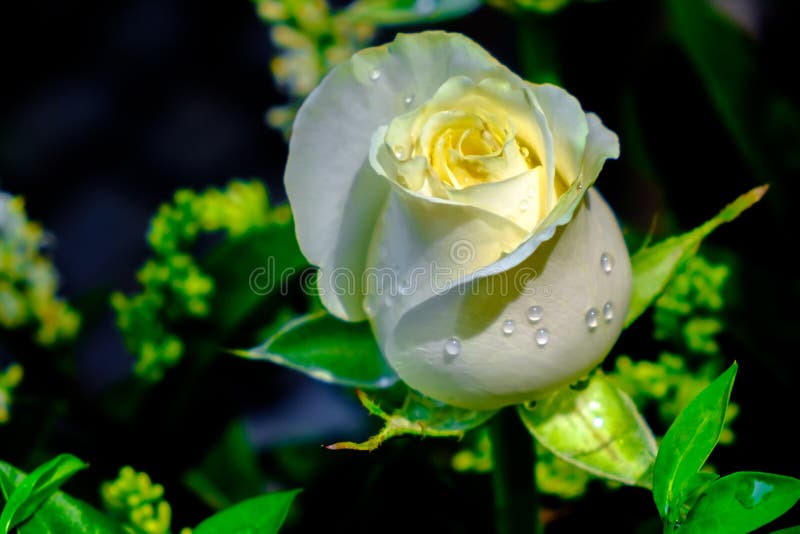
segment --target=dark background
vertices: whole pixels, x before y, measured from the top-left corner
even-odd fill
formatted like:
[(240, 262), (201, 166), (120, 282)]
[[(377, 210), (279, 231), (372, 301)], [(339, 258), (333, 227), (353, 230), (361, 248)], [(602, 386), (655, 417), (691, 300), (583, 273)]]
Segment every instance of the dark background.
[[(144, 238), (149, 218), (176, 188), (224, 184), (232, 177), (263, 178), (276, 202), (285, 198), (281, 179), (287, 148), (280, 134), (264, 125), (264, 111), (285, 101), (271, 79), (269, 32), (248, 1), (141, 0), (125, 2), (17, 2), (0, 7), (1, 93), (0, 106), (0, 189), (25, 196), (30, 217), (43, 222), (57, 238), (53, 251), (65, 296), (78, 299), (109, 289), (136, 290), (134, 274), (147, 255)], [(767, 180), (773, 187), (763, 202), (713, 235), (710, 246), (738, 254), (737, 295), (727, 312), (730, 329), (722, 338), (723, 352), (741, 363), (733, 398), (743, 407), (734, 427), (740, 443), (714, 453), (721, 471), (760, 470), (800, 476), (793, 433), (798, 417), (800, 276), (792, 255), (797, 245), (798, 130), (775, 131), (764, 143), (767, 176), (752, 171), (722, 124), (695, 69), (672, 37), (661, 1), (623, 0), (572, 6), (551, 20), (564, 86), (615, 131), (622, 129), (624, 109), (638, 117), (639, 132), (622, 131), (622, 160), (609, 163), (597, 183), (623, 220), (640, 233), (646, 231), (655, 212), (663, 210), (662, 231), (686, 230), (704, 221), (739, 194)], [(487, 476), (456, 474), (448, 469), (449, 454), (458, 444), (433, 440), (401, 440), (371, 454), (330, 453), (316, 446), (335, 437), (352, 438), (364, 433), (367, 422), (345, 392), (311, 383), (291, 373), (271, 368), (208, 394), (224, 397), (228, 389), (248, 388), (246, 407), (266, 406), (266, 416), (252, 418), (267, 474), (282, 479), (273, 446), (291, 440), (308, 444), (296, 461), (316, 471), (299, 502), (294, 529), (484, 532), (491, 531), (491, 486)], [(159, 436), (131, 434), (115, 438), (91, 433), (91, 425), (67, 422), (55, 432), (66, 449), (92, 462), (99, 477), (112, 478), (121, 461), (148, 472), (166, 485), (177, 527), (198, 522), (209, 511), (180, 486), (180, 473), (202, 453), (203, 444), (158, 444)], [(757, 2), (762, 8), (759, 29), (753, 37), (758, 69), (747, 82), (757, 88), (782, 93), (798, 106), (796, 2)], [(615, 531), (626, 532), (655, 513), (648, 493), (630, 488), (610, 494), (593, 485), (590, 494), (547, 532), (574, 532), (599, 525), (617, 525)], [(130, 362), (109, 312), (84, 334), (76, 354), (86, 398), (129, 373)], [(520, 67), (511, 18), (486, 6), (469, 17), (438, 26), (467, 33), (517, 71)], [(647, 318), (624, 337), (617, 352), (633, 352), (651, 338)], [(253, 369), (236, 362), (223, 364), (224, 375), (236, 381)], [(647, 149), (648, 160), (626, 157), (631, 135)], [(213, 434), (220, 427), (211, 414), (193, 419)], [(761, 100), (742, 113), (780, 113)], [(242, 406), (235, 403), (220, 410), (227, 413)], [(284, 473), (282, 484), (299, 483)]]

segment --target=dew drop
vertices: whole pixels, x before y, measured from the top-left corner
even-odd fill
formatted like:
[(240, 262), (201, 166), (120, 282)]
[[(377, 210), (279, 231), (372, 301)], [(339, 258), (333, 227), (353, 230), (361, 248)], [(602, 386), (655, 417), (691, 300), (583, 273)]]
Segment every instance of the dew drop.
[(604, 424), (604, 419), (601, 417), (595, 417), (592, 421), (592, 425), (596, 428), (601, 428)]
[(525, 199), (524, 199), (520, 202), (519, 206), (519, 210), (522, 212), (524, 212), (528, 210), (529, 206), (529, 202)]
[(513, 320), (510, 319), (506, 320), (502, 323), (502, 330), (505, 335), (512, 335), (515, 329), (515, 324)]
[(599, 311), (595, 308), (590, 308), (587, 312), (585, 316), (585, 322), (590, 331), (593, 331), (598, 326), (599, 322)]
[(459, 355), (461, 351), (461, 343), (457, 337), (451, 337), (445, 341), (444, 346), (444, 350), (445, 354), (449, 356), (454, 357)]
[(533, 323), (537, 323), (542, 319), (543, 313), (543, 308), (538, 305), (534, 305), (529, 308), (527, 312), (527, 316), (529, 321)]
[(545, 328), (539, 328), (535, 334), (535, 340), (536, 344), (540, 347), (544, 347), (549, 341), (550, 337), (549, 331)]
[(523, 158), (527, 158), (528, 157), (530, 153), (528, 149), (527, 148), (523, 146), (524, 147), (520, 147), (519, 151)]
[(373, 69), (369, 74), (369, 78), (373, 81), (377, 81), (381, 76), (381, 71), (377, 69)]
[(584, 186), (582, 182), (580, 182), (577, 187), (577, 191), (579, 191), (579, 192), (583, 190)]
[(404, 147), (398, 145), (394, 147), (393, 151), (395, 156), (398, 160), (404, 160), (405, 158), (405, 151)]
[(612, 272), (614, 262), (612, 257), (607, 253), (602, 253), (600, 260), (600, 265), (603, 271), (608, 274)]
[(604, 304), (603, 309), (603, 316), (606, 322), (611, 322), (614, 316), (614, 309), (613, 304), (609, 301)]
[(404, 103), (407, 109), (413, 103), (415, 96), (413, 93), (408, 95), (404, 98)]

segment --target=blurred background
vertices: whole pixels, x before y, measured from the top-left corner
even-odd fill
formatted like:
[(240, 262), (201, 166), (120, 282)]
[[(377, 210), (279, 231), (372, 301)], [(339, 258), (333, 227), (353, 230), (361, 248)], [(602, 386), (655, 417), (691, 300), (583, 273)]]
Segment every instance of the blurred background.
[[(267, 124), (267, 110), (299, 101), (304, 87), (272, 60), (288, 48), (270, 29), (278, 23), (263, 2), (163, 0), (57, 2), (46, 0), (4, 4), (0, 18), (3, 88), (0, 104), (0, 190), (24, 197), (29, 218), (42, 222), (50, 234), (46, 249), (60, 275), (60, 291), (83, 315), (80, 337), (71, 349), (56, 356), (5, 330), (0, 333), (0, 369), (18, 359), (26, 371), (9, 426), (0, 426), (0, 458), (28, 467), (56, 452), (69, 451), (92, 463), (92, 471), (67, 486), (73, 494), (96, 502), (98, 482), (114, 478), (121, 465), (130, 464), (165, 485), (177, 526), (194, 525), (214, 509), (213, 495), (202, 490), (208, 472), (231, 471), (224, 493), (232, 501), (264, 488), (305, 487), (285, 531), (437, 530), (443, 532), (491, 532), (491, 480), (487, 474), (454, 471), (450, 460), (465, 442), (408, 439), (391, 442), (372, 454), (326, 451), (319, 446), (340, 439), (364, 439), (375, 426), (349, 392), (273, 366), (244, 361), (218, 352), (202, 373), (185, 360), (155, 386), (132, 386), (133, 355), (127, 350), (108, 299), (110, 291), (138, 292), (136, 272), (151, 253), (145, 238), (151, 216), (180, 188), (222, 187), (234, 177), (262, 180), (274, 205), (285, 200), (282, 178), (287, 149), (282, 131)], [(653, 227), (656, 238), (695, 227), (747, 189), (769, 182), (766, 199), (736, 221), (719, 229), (702, 248), (706, 258), (729, 268), (718, 353), (741, 364), (733, 398), (739, 406), (733, 445), (719, 449), (711, 459), (721, 472), (757, 470), (800, 476), (792, 432), (798, 417), (800, 271), (795, 263), (800, 174), (800, 78), (796, 78), (798, 3), (763, 0), (622, 1), (574, 2), (550, 14), (545, 2), (506, 1), (488, 5), (464, 3), (458, 15), (428, 22), (408, 17), (372, 27), (363, 42), (387, 42), (396, 32), (440, 28), (468, 34), (515, 71), (534, 81), (557, 81), (621, 136), (622, 158), (608, 164), (597, 182), (635, 243)], [(551, 532), (574, 532), (598, 525), (617, 525), (616, 532), (654, 531), (655, 510), (648, 492), (591, 482), (582, 500), (546, 500)], [(612, 354), (656, 361), (650, 315), (625, 334)], [(252, 347), (276, 304), (255, 304), (246, 325), (221, 339), (223, 347)], [(783, 527), (798, 523), (799, 513), (781, 519)], [(221, 448), (232, 456), (215, 459), (209, 452)], [(334, 13), (346, 4), (330, 4)]]

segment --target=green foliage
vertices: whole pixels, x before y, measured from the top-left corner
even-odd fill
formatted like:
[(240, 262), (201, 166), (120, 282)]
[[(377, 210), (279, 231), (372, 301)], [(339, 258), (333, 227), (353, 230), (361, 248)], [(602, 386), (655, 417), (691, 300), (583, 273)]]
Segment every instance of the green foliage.
[(655, 465), (653, 497), (663, 521), (665, 534), (679, 529), (688, 533), (719, 534), (747, 533), (761, 527), (789, 510), (800, 498), (800, 479), (766, 473), (739, 472), (723, 477), (700, 471), (717, 443), (721, 433), (730, 395), (737, 370), (735, 363), (698, 395), (680, 414), (663, 439)]
[[(176, 191), (172, 202), (162, 205), (151, 221), (147, 239), (154, 255), (136, 274), (144, 290), (130, 297), (118, 292), (112, 295), (111, 302), (117, 314), (117, 324), (124, 334), (126, 346), (137, 358), (135, 369), (137, 375), (151, 381), (160, 380), (165, 370), (177, 364), (185, 350), (185, 343), (173, 330), (177, 322), (186, 319), (200, 319), (209, 316), (217, 281), (193, 258), (192, 250), (201, 233), (221, 232), (232, 241), (244, 239), (248, 235), (280, 228), (285, 233), (290, 232), (290, 216), (285, 207), (270, 208), (266, 191), (260, 182), (233, 181), (223, 190), (210, 188), (201, 193), (185, 190)], [(247, 284), (241, 284), (251, 298), (258, 298)]]
[(678, 521), (678, 512), (691, 491), (693, 478), (700, 470), (717, 443), (722, 430), (726, 411), (737, 368), (735, 363), (693, 400), (679, 415), (662, 440), (654, 471), (653, 492), (655, 502), (660, 514), (672, 522)]
[(724, 223), (733, 221), (744, 211), (760, 200), (767, 190), (768, 186), (761, 186), (742, 195), (707, 222), (686, 233), (669, 238), (654, 245), (644, 247), (632, 255), (631, 259), (633, 271), (633, 289), (630, 307), (625, 322), (626, 327), (637, 319), (654, 301), (673, 277), (678, 267), (696, 252), (703, 239), (719, 226)]
[(766, 473), (748, 472), (738, 472), (716, 480), (708, 487), (703, 496), (692, 509), (681, 529), (688, 534), (745, 534), (751, 532), (775, 519), (791, 509), (800, 498), (800, 480), (790, 477)]
[(327, 446), (328, 449), (337, 450), (345, 449), (371, 451), (379, 447), (384, 441), (396, 437), (410, 435), (429, 437), (462, 438), (467, 431), (482, 425), (488, 421), (497, 412), (468, 410), (451, 406), (429, 398), (409, 388), (404, 401), (400, 407), (388, 412), (381, 408), (377, 402), (359, 389), (358, 396), (363, 405), (371, 414), (379, 417), (385, 421), (383, 428), (375, 435), (362, 443), (342, 442)]
[(12, 391), (17, 387), (22, 380), (24, 372), (23, 367), (18, 364), (11, 364), (4, 371), (0, 371), (0, 425), (7, 423), (10, 418), (10, 408), (13, 401)]
[[(547, 14), (553, 14), (563, 9), (576, 0), (488, 0), (488, 3), (499, 8), (511, 11), (519, 9), (537, 12)], [(604, 1), (602, 0), (582, 0), (580, 1), (594, 3)]]
[[(84, 502), (73, 498), (60, 491), (54, 491), (44, 500), (39, 502), (31, 515), (17, 527), (18, 534), (125, 534), (121, 527), (109, 518)], [(26, 474), (7, 463), (0, 461), (0, 488), (8, 506), (13, 495), (30, 478)], [(56, 470), (57, 476), (49, 480), (42, 480), (44, 489), (70, 475), (69, 471), (77, 469), (79, 465), (73, 457)], [(60, 462), (69, 455), (63, 455), (56, 458)], [(52, 461), (44, 465), (52, 465)]]
[[(21, 481), (9, 495), (4, 491), (6, 502), (0, 517), (0, 528), (3, 534), (7, 534), (11, 529), (24, 522), (35, 513), (37, 509), (55, 493), (59, 487), (63, 484), (77, 472), (89, 466), (70, 454), (63, 454), (40, 466)], [(4, 472), (1, 476), (7, 476)]]
[(387, 388), (397, 381), (397, 377), (383, 357), (368, 323), (347, 323), (337, 319), (324, 311), (317, 311), (290, 321), (259, 347), (234, 353), (246, 358), (270, 361), (302, 372), (321, 381), (362, 388)]
[(245, 499), (261, 493), (265, 483), (260, 473), (258, 458), (247, 438), (243, 424), (239, 421), (234, 421), (222, 435), (217, 443), (212, 446), (199, 466), (188, 471), (183, 478), (184, 484), (214, 510), (220, 510)]
[(595, 373), (584, 389), (564, 388), (537, 402), (534, 407), (518, 406), (518, 412), (524, 424), (539, 443), (561, 459), (577, 466), (597, 476), (631, 485), (651, 486), (650, 476), (656, 452), (655, 439), (631, 400), (601, 373)]
[(130, 528), (135, 533), (158, 534), (169, 534), (172, 514), (171, 507), (164, 497), (164, 488), (159, 484), (153, 484), (149, 476), (143, 472), (136, 472), (131, 466), (126, 466), (119, 470), (119, 477), (113, 481), (103, 483), (101, 487), (101, 495), (106, 509), (123, 524)]
[(24, 206), (24, 199), (0, 192), (0, 327), (10, 330), (28, 327), (35, 328), (34, 340), (41, 346), (50, 346), (73, 339), (79, 330), (80, 318), (64, 299), (57, 297), (58, 275), (52, 263), (41, 251), (52, 239), (39, 224), (28, 220)]
[(276, 534), (285, 520), (292, 502), (300, 490), (291, 490), (289, 491), (277, 492), (249, 499), (220, 512), (204, 521), (192, 530), (193, 534), (218, 534), (222, 533), (239, 534), (253, 533), (266, 534)]

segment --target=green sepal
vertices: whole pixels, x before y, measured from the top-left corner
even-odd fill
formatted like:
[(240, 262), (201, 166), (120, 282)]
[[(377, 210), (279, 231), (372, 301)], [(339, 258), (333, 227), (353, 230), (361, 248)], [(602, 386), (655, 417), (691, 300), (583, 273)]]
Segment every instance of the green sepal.
[(390, 387), (397, 381), (397, 376), (384, 359), (367, 322), (349, 323), (335, 318), (323, 309), (291, 320), (260, 346), (247, 350), (233, 350), (234, 354), (251, 359), (269, 361), (299, 371), (324, 382), (369, 389), (378, 389)]
[(409, 388), (402, 406), (390, 412), (385, 411), (376, 401), (368, 396), (364, 391), (358, 390), (358, 398), (371, 414), (379, 417), (385, 421), (384, 427), (375, 435), (363, 442), (340, 442), (325, 447), (332, 450), (348, 449), (352, 450), (371, 451), (376, 449), (386, 440), (400, 436), (409, 435), (425, 437), (462, 438), (465, 432), (486, 423), (497, 411), (476, 411), (451, 406), (432, 399)]
[(653, 434), (629, 397), (598, 371), (583, 388), (564, 388), (530, 407), (523, 405), (518, 406), (519, 415), (525, 425), (538, 442), (558, 457), (597, 476), (630, 485), (651, 487), (652, 470), (657, 448)]
[(744, 211), (760, 200), (769, 188), (764, 184), (740, 196), (711, 219), (695, 229), (683, 234), (671, 237), (652, 246), (644, 247), (631, 256), (633, 275), (632, 295), (629, 310), (624, 323), (625, 327), (629, 326), (651, 305), (664, 289), (682, 263), (696, 252), (702, 241), (706, 237), (721, 224), (733, 221)]

